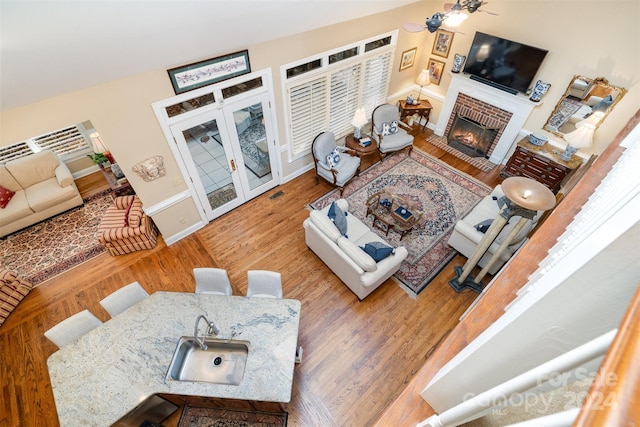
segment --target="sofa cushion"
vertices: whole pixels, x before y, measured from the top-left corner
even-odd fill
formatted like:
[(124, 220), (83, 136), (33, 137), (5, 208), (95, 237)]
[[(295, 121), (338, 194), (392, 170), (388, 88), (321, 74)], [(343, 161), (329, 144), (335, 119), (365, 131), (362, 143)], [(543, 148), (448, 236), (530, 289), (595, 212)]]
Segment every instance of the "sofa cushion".
[(341, 238), (341, 234), (336, 226), (328, 217), (326, 213), (319, 211), (315, 210), (310, 213), (310, 219), (313, 224), (324, 234), (330, 239), (335, 243), (340, 236)]
[(347, 216), (347, 212), (343, 211), (336, 202), (333, 202), (330, 207), (327, 214), (329, 218), (336, 226), (342, 235), (346, 236), (348, 228)]
[(15, 194), (15, 192), (8, 189), (0, 185), (0, 208), (5, 209), (8, 204), (12, 198)]
[(0, 165), (0, 186), (1, 186), (10, 190), (16, 192), (23, 189), (20, 185), (10, 173), (4, 165)]
[(47, 180), (56, 176), (55, 170), (60, 165), (60, 161), (52, 151), (44, 151), (10, 161), (5, 164), (6, 168), (20, 185), (25, 189), (30, 186), (43, 181)]
[(376, 262), (373, 258), (366, 253), (358, 246), (344, 237), (340, 237), (337, 241), (339, 248), (343, 250), (343, 252), (361, 268), (365, 271), (370, 272), (377, 270)]
[(22, 219), (34, 213), (34, 211), (30, 208), (26, 198), (25, 191), (21, 190), (16, 192), (11, 201), (2, 211), (0, 218), (0, 227)]
[(74, 197), (77, 193), (75, 186), (60, 187), (57, 178), (51, 178), (49, 179), (32, 185), (25, 190), (28, 204), (34, 211), (39, 212), (60, 204)]
[(326, 160), (327, 165), (332, 169), (339, 163), (341, 158), (340, 153), (337, 148), (327, 155)]
[(364, 252), (365, 252), (374, 259), (374, 261), (378, 262), (384, 259), (395, 252), (394, 248), (380, 242), (374, 241), (375, 242), (370, 242), (361, 247)]

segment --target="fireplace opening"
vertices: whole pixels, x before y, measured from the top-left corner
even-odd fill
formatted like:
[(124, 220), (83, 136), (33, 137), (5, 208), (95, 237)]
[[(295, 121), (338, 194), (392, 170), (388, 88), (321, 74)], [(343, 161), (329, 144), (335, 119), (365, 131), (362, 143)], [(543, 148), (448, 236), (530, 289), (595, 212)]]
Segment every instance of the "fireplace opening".
[(448, 145), (471, 157), (482, 157), (489, 158), (488, 154), (496, 137), (501, 128), (491, 128), (469, 118), (464, 117), (456, 113), (448, 137)]

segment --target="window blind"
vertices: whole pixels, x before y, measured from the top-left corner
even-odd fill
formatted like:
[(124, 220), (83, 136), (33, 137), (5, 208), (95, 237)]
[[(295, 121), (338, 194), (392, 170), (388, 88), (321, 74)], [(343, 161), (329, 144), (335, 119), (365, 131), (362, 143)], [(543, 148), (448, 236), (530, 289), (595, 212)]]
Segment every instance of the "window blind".
[(289, 89), (291, 140), (293, 155), (296, 156), (308, 151), (310, 149), (313, 138), (326, 129), (328, 124), (327, 115), (327, 76), (321, 76), (313, 80), (300, 84), (294, 86)]
[(61, 129), (4, 147), (0, 147), (0, 163), (5, 163), (10, 160), (22, 157), (45, 150), (51, 150), (61, 159), (73, 157), (72, 154), (81, 155), (93, 152), (91, 148), (81, 131), (77, 126), (72, 126)]
[(331, 74), (330, 111), (329, 127), (336, 137), (340, 138), (348, 134), (353, 128), (351, 122), (358, 104), (359, 87), (361, 79), (361, 64), (359, 63)]

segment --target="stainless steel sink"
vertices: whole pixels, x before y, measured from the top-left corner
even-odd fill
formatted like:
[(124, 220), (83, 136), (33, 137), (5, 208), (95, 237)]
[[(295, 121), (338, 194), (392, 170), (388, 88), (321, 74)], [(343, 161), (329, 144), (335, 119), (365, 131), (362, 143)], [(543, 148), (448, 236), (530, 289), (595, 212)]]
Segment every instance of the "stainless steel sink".
[(194, 337), (180, 337), (166, 376), (166, 380), (200, 382), (234, 385), (240, 384), (244, 374), (249, 348), (249, 342), (245, 341), (231, 340), (233, 341), (211, 338), (203, 340), (207, 349), (203, 350)]

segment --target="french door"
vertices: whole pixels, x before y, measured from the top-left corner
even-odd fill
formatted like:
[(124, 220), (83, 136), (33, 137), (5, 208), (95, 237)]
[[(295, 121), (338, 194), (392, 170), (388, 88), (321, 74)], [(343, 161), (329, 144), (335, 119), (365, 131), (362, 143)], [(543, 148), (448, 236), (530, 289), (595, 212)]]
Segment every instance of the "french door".
[(272, 120), (267, 94), (261, 94), (231, 103), (203, 108), (201, 113), (174, 124), (170, 128), (205, 215), (209, 221), (274, 187), (278, 184), (274, 131), (271, 126)]

